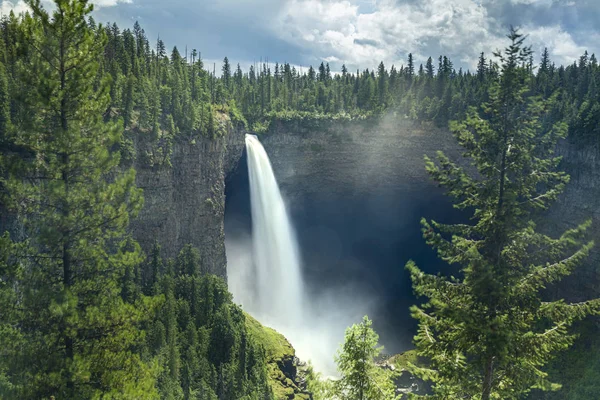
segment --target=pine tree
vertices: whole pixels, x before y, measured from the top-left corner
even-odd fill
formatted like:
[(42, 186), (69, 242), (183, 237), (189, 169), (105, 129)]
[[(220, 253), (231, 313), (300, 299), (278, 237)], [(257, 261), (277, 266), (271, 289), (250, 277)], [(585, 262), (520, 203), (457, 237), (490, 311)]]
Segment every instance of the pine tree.
[(433, 58), (429, 57), (426, 63), (426, 67), (425, 68), (427, 77), (432, 78), (434, 77), (434, 69), (432, 59)]
[(231, 91), (231, 76), (232, 76), (230, 63), (227, 57), (225, 57), (223, 61), (222, 72), (222, 77), (225, 87), (228, 91)]
[(111, 149), (122, 139), (121, 124), (103, 121), (103, 115), (109, 104), (109, 83), (105, 76), (98, 77), (99, 63), (106, 41), (104, 27), (92, 32), (86, 20), (93, 7), (85, 0), (57, 0), (52, 15), (43, 9), (39, 0), (31, 0), (26, 2), (33, 12), (24, 21), (30, 55), (20, 75), (28, 90), (27, 106), (36, 113), (27, 122), (20, 125), (13, 138), (14, 143), (26, 149), (28, 156), (8, 160), (9, 176), (3, 183), (9, 195), (7, 201), (22, 216), (30, 250), (19, 255), (23, 268), (19, 289), (21, 317), (18, 326), (24, 342), (9, 355), (11, 372), (16, 398), (124, 398), (155, 398), (154, 381), (151, 371), (132, 350), (139, 341), (141, 333), (137, 326), (144, 316), (145, 304), (127, 304), (120, 296), (122, 280), (127, 269), (135, 267), (141, 260), (140, 247), (124, 235), (130, 217), (137, 213), (142, 204), (141, 190), (135, 188), (135, 171), (118, 172), (119, 154)]
[(485, 54), (482, 52), (480, 55), (477, 68), (477, 76), (480, 81), (484, 81), (487, 75), (487, 68), (488, 70), (487, 63), (485, 58)]
[(452, 129), (477, 173), (457, 165), (442, 153), (438, 153), (437, 162), (426, 158), (428, 172), (456, 201), (455, 208), (473, 210), (472, 224), (449, 225), (422, 220), (424, 237), (444, 261), (461, 266), (459, 279), (425, 274), (410, 261), (407, 265), (416, 295), (428, 297), (429, 302), (411, 309), (420, 326), (414, 340), (420, 355), (430, 358), (431, 368), (415, 368), (415, 372), (433, 381), (436, 398), (518, 399), (533, 387), (549, 390), (557, 387), (547, 380), (542, 368), (557, 351), (568, 348), (575, 338), (567, 330), (573, 322), (600, 310), (600, 300), (570, 304), (561, 301), (544, 302), (539, 291), (571, 273), (587, 255), (594, 243), (583, 240), (589, 222), (566, 232), (556, 240), (538, 232), (532, 218), (534, 211), (546, 209), (562, 191), (569, 179), (565, 173), (556, 171), (560, 158), (553, 154), (557, 140), (565, 135), (565, 126), (560, 122), (544, 133), (540, 121), (548, 104), (527, 96), (529, 75), (524, 67), (532, 51), (523, 45), (523, 36), (511, 29), (511, 45), (498, 55), (502, 63), (500, 76), (491, 86), (489, 103), (483, 106), (487, 120), (472, 109), (464, 122), (452, 124)]
[(326, 70), (325, 66), (323, 62), (322, 61), (319, 67), (318, 80), (318, 81), (323, 82), (325, 82), (327, 78)]
[(540, 64), (539, 73), (548, 73), (550, 66), (550, 60), (548, 48), (544, 48), (542, 55), (541, 63)]
[(372, 327), (372, 322), (366, 315), (360, 324), (353, 325), (346, 330), (345, 340), (335, 358), (341, 378), (333, 384), (332, 392), (327, 398), (350, 400), (393, 400), (395, 396), (395, 386), (392, 379), (394, 375), (392, 371), (381, 368), (375, 364), (375, 360), (379, 355), (382, 349), (378, 344), (379, 337)]
[(11, 124), (10, 105), (10, 97), (8, 81), (6, 71), (4, 64), (0, 62), (0, 145), (6, 145), (8, 141), (9, 132)]
[(383, 62), (379, 63), (377, 79), (378, 81), (378, 93), (379, 97), (378, 101), (380, 106), (385, 106), (387, 97), (387, 92), (388, 88), (387, 81), (387, 73)]

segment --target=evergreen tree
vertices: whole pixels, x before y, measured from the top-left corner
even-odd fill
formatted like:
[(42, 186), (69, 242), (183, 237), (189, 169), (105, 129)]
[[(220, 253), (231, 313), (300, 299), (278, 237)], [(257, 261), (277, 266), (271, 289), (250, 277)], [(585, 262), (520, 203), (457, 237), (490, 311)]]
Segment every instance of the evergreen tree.
[(413, 76), (414, 76), (415, 72), (414, 62), (412, 53), (409, 53), (408, 56), (408, 61), (407, 74), (409, 78), (409, 80), (412, 80)]
[(594, 243), (582, 240), (589, 222), (568, 231), (556, 240), (538, 232), (531, 217), (535, 211), (546, 209), (562, 191), (569, 178), (565, 173), (556, 171), (560, 158), (553, 154), (557, 140), (565, 135), (565, 126), (560, 122), (547, 131), (542, 131), (540, 120), (549, 104), (526, 96), (530, 75), (525, 66), (532, 51), (523, 45), (523, 36), (511, 29), (509, 47), (496, 56), (502, 61), (501, 73), (491, 86), (489, 103), (483, 107), (488, 119), (483, 119), (472, 109), (464, 122), (452, 124), (452, 129), (477, 173), (456, 164), (440, 152), (436, 161), (426, 159), (427, 169), (435, 181), (446, 187), (460, 209), (473, 210), (472, 224), (449, 225), (422, 220), (424, 237), (444, 261), (462, 266), (459, 279), (425, 274), (411, 262), (407, 264), (416, 294), (430, 299), (420, 307), (411, 307), (412, 315), (420, 323), (415, 343), (420, 354), (432, 360), (430, 368), (415, 368), (415, 372), (433, 381), (436, 398), (518, 399), (533, 387), (548, 390), (557, 388), (547, 380), (542, 368), (557, 351), (568, 348), (575, 338), (567, 330), (573, 322), (600, 310), (600, 300), (569, 304), (561, 301), (542, 302), (541, 290), (571, 273), (586, 257)]
[(381, 368), (375, 364), (375, 360), (382, 350), (378, 345), (379, 337), (372, 327), (372, 322), (366, 315), (360, 324), (356, 324), (346, 329), (345, 340), (336, 357), (336, 361), (340, 375), (340, 379), (334, 382), (333, 391), (328, 398), (334, 398), (348, 400), (393, 400), (395, 396), (395, 386), (392, 379), (394, 375), (392, 371)]
[(109, 83), (105, 75), (99, 75), (99, 63), (106, 41), (105, 30), (99, 26), (97, 33), (91, 30), (86, 20), (93, 7), (85, 0), (57, 0), (52, 15), (43, 9), (39, 0), (31, 0), (26, 2), (33, 12), (24, 21), (30, 55), (20, 74), (25, 84), (27, 107), (35, 112), (26, 123), (20, 125), (12, 140), (26, 151), (24, 158), (16, 156), (8, 160), (9, 177), (3, 181), (8, 195), (7, 202), (22, 216), (29, 245), (18, 257), (23, 266), (19, 290), (18, 327), (23, 344), (1, 358), (14, 387), (12, 398), (32, 399), (37, 398), (156, 398), (152, 372), (132, 349), (140, 342), (141, 333), (137, 325), (143, 319), (145, 306), (141, 301), (135, 305), (126, 303), (120, 295), (121, 283), (127, 269), (135, 267), (141, 259), (139, 246), (124, 235), (130, 217), (137, 213), (142, 204), (141, 191), (134, 186), (134, 170), (118, 172), (119, 154), (113, 151), (113, 146), (121, 141), (122, 125), (102, 120), (109, 103)]
[(226, 89), (229, 91), (231, 90), (231, 76), (232, 76), (230, 63), (227, 57), (225, 57), (223, 61), (222, 72), (222, 78)]
[(0, 146), (7, 145), (9, 141), (7, 141), (11, 124), (10, 105), (11, 104), (10, 99), (8, 80), (4, 64), (0, 62)]
[(378, 87), (379, 103), (381, 106), (385, 106), (387, 98), (388, 85), (387, 80), (387, 73), (383, 62), (381, 62), (378, 68)]
[(325, 82), (327, 78), (327, 75), (325, 66), (323, 62), (322, 61), (319, 67), (318, 80), (318, 81), (323, 82)]
[(427, 77), (432, 78), (434, 77), (434, 69), (432, 59), (433, 58), (429, 57), (426, 63), (426, 67), (425, 68)]
[(487, 63), (485, 58), (485, 54), (482, 52), (480, 55), (477, 68), (477, 76), (481, 82), (482, 81), (486, 79), (487, 74)]
[(542, 55), (541, 63), (540, 64), (539, 73), (548, 73), (550, 66), (550, 61), (548, 48), (544, 48)]

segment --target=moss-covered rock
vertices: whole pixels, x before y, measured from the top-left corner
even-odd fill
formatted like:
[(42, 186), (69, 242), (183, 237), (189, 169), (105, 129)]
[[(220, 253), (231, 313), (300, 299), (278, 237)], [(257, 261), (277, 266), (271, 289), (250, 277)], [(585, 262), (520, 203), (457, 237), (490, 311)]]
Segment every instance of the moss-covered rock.
[(272, 388), (276, 400), (307, 400), (311, 398), (310, 394), (301, 389), (296, 381), (297, 374), (295, 351), (289, 342), (284, 336), (273, 329), (264, 326), (251, 316), (246, 313), (246, 324), (249, 332), (258, 343), (264, 348), (267, 359), (267, 365), (269, 382)]

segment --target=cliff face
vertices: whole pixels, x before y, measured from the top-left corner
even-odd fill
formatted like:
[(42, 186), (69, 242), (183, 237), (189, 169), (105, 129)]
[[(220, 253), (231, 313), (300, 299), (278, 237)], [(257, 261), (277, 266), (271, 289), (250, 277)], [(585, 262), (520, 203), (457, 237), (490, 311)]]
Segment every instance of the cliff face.
[[(381, 214), (381, 219), (398, 218), (394, 213), (388, 215), (380, 209), (401, 201), (406, 203), (411, 213), (418, 212), (413, 203), (430, 205), (419, 210), (422, 216), (431, 217), (437, 212), (440, 191), (431, 181), (424, 169), (423, 154), (434, 155), (437, 150), (442, 150), (453, 159), (463, 163), (455, 140), (448, 131), (417, 125), (397, 117), (389, 116), (378, 122), (324, 123), (309, 127), (301, 123), (275, 123), (267, 135), (261, 136), (261, 140), (270, 156), (278, 181), (292, 209), (303, 209), (305, 203), (312, 205), (333, 202), (344, 208), (344, 199), (361, 198), (367, 199), (365, 203), (381, 210), (375, 210), (373, 222), (377, 223), (377, 215)], [(590, 235), (597, 245), (587, 263), (557, 287), (551, 290), (554, 295), (577, 301), (600, 295), (600, 151), (596, 148), (581, 148), (564, 142), (559, 145), (558, 153), (564, 157), (562, 166), (571, 176), (571, 182), (559, 200), (539, 221), (540, 228), (552, 235), (558, 235), (592, 217), (593, 223)], [(377, 199), (383, 196), (389, 199)], [(442, 218), (434, 217), (442, 222)]]
[[(431, 182), (424, 169), (423, 154), (434, 155), (437, 150), (442, 150), (452, 158), (460, 160), (459, 152), (454, 139), (448, 131), (414, 124), (399, 117), (389, 116), (377, 121), (334, 121), (314, 123), (302, 122), (273, 122), (270, 132), (259, 137), (269, 154), (276, 176), (292, 212), (302, 217), (308, 215), (311, 209), (326, 203), (346, 212), (341, 218), (359, 214), (363, 209), (371, 213), (368, 223), (373, 222), (383, 231), (409, 217), (416, 220), (423, 215), (445, 221), (440, 215), (449, 212), (448, 204), (440, 205), (442, 192)], [(218, 139), (196, 138), (195, 144), (181, 140), (174, 145), (171, 168), (151, 168), (137, 163), (137, 185), (144, 189), (145, 205), (139, 217), (132, 224), (133, 233), (147, 251), (157, 237), (167, 257), (175, 256), (184, 244), (191, 243), (200, 249), (204, 270), (223, 276), (227, 275), (223, 227), (225, 197), (224, 193), (225, 179), (236, 167), (244, 148), (244, 129), (233, 128), (229, 122), (223, 121), (226, 135)], [(559, 295), (578, 300), (600, 292), (600, 166), (600, 150), (589, 148), (580, 149), (563, 142), (558, 151), (564, 157), (563, 166), (571, 175), (571, 183), (556, 205), (540, 219), (540, 225), (550, 233), (557, 234), (589, 218), (594, 220), (591, 234), (598, 244), (587, 265), (553, 291)], [(420, 237), (417, 226), (410, 226), (410, 234)], [(360, 204), (349, 205), (355, 199), (361, 199)]]
[(274, 122), (269, 134), (259, 137), (269, 155), (279, 183), (292, 207), (302, 207), (297, 202), (308, 197), (322, 200), (343, 198), (349, 196), (373, 196), (379, 193), (404, 191), (415, 192), (427, 191), (436, 188), (425, 173), (423, 155), (434, 156), (437, 149), (457, 158), (458, 154), (454, 140), (448, 132), (434, 127), (421, 127), (399, 117), (389, 116), (379, 121), (327, 122), (309, 125), (296, 122)]
[[(163, 257), (175, 257), (184, 245), (190, 243), (200, 250), (203, 271), (226, 277), (226, 263), (224, 233), (225, 176), (233, 169), (241, 157), (244, 145), (245, 130), (233, 127), (226, 118), (220, 121), (225, 134), (217, 139), (198, 137), (192, 140), (179, 139), (174, 143), (171, 158), (172, 167), (150, 167), (138, 157), (134, 165), (137, 171), (136, 184), (144, 190), (145, 204), (138, 217), (131, 224), (132, 233), (146, 252), (150, 251), (155, 239), (161, 244)], [(144, 144), (136, 143), (138, 154), (144, 151)]]
[(559, 198), (557, 202), (542, 218), (540, 225), (552, 233), (558, 234), (587, 220), (592, 218), (592, 226), (590, 230), (590, 238), (595, 241), (595, 246), (584, 267), (578, 269), (573, 275), (568, 277), (558, 286), (552, 289), (554, 295), (567, 298), (572, 301), (582, 301), (591, 297), (589, 295), (600, 296), (600, 148), (593, 146), (583, 147), (563, 142), (558, 148), (558, 154), (564, 157), (561, 167), (570, 174), (571, 180), (565, 192)]

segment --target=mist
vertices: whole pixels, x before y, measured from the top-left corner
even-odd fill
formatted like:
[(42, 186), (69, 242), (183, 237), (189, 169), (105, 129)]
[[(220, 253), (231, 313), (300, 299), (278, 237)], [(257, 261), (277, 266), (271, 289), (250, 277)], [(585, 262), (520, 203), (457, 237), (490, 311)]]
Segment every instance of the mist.
[[(316, 369), (328, 376), (335, 376), (334, 354), (344, 336), (344, 329), (372, 310), (372, 300), (362, 297), (358, 287), (350, 285), (333, 289), (309, 291), (304, 282), (302, 261), (299, 252), (297, 239), (267, 155), (257, 138), (252, 135), (246, 135), (246, 144), (250, 188), (252, 227), (252, 235), (241, 234), (226, 241), (229, 285), (235, 301), (239, 302), (244, 309), (264, 324), (284, 334), (294, 347), (299, 358), (312, 363)], [(321, 239), (334, 238), (335, 232), (326, 232)]]
[[(253, 280), (252, 274), (254, 269), (252, 255), (252, 237), (243, 235), (231, 238), (226, 237), (228, 265), (228, 281), (230, 290), (234, 295), (234, 302), (241, 304), (244, 309), (256, 318), (264, 325), (271, 327), (284, 335), (296, 350), (297, 357), (305, 362), (310, 361), (316, 369), (327, 376), (336, 376), (337, 372), (334, 360), (335, 353), (343, 341), (345, 329), (352, 324), (360, 322), (362, 316), (376, 312), (378, 305), (377, 296), (373, 294), (367, 295), (356, 285), (348, 284), (343, 287), (327, 288), (308, 287), (305, 295), (300, 326), (288, 318), (274, 318), (270, 315), (257, 312), (257, 304), (251, 300), (256, 298), (255, 291), (248, 289), (247, 283)], [(290, 309), (286, 311), (292, 314), (301, 311)]]
[[(438, 259), (436, 253), (426, 245), (421, 234), (420, 218), (425, 217), (448, 223), (465, 220), (464, 216), (455, 210), (442, 191), (430, 182), (424, 169), (423, 153), (431, 154), (441, 147), (448, 151), (447, 140), (433, 132), (405, 128), (389, 119), (384, 119), (374, 127), (371, 123), (350, 131), (341, 126), (335, 132), (298, 134), (281, 132), (260, 138), (269, 156), (297, 238), (304, 289), (303, 319), (300, 328), (278, 326), (279, 322), (253, 313), (253, 289), (246, 285), (254, 272), (252, 261), (252, 227), (247, 155), (243, 156), (236, 171), (229, 176), (226, 185), (225, 227), (229, 285), (236, 301), (263, 323), (278, 330), (288, 338), (303, 361), (311, 360), (319, 370), (328, 375), (335, 375), (334, 354), (344, 340), (344, 330), (367, 314), (372, 319), (385, 353), (396, 354), (413, 348), (412, 339), (416, 331), (416, 323), (410, 316), (409, 307), (418, 302), (412, 291), (410, 279), (403, 267), (410, 258), (427, 272), (453, 273), (453, 269)], [(290, 314), (297, 310), (287, 309)]]

